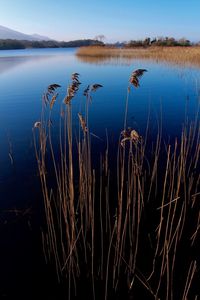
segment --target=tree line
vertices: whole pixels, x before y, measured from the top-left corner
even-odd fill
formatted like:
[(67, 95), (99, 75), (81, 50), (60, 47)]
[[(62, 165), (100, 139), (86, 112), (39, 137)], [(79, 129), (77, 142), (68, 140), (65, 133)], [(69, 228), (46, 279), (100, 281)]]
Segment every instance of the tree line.
[(178, 40), (172, 37), (163, 37), (152, 39), (148, 37), (143, 40), (132, 40), (127, 43), (124, 44), (124, 46), (129, 48), (136, 47), (142, 47), (159, 46), (191, 46), (192, 44), (189, 40), (184, 38), (178, 39)]
[(59, 48), (78, 47), (84, 46), (99, 45), (103, 45), (103, 42), (102, 42), (98, 40), (87, 39), (81, 40), (77, 40), (66, 42), (60, 42), (51, 40), (49, 41), (34, 41), (20, 40), (4, 39), (0, 39), (0, 50), (22, 49), (31, 48)]
[[(63, 41), (60, 42), (52, 40), (46, 41), (36, 41), (20, 40), (4, 39), (0, 39), (0, 50), (18, 49), (35, 48), (67, 48), (71, 47), (92, 46), (103, 46), (105, 45), (102, 40), (105, 38), (102, 34), (100, 40), (99, 35), (93, 39), (88, 39), (76, 40), (67, 42)], [(184, 46), (186, 47), (195, 45), (188, 40), (184, 38), (180, 39), (176, 39), (172, 37), (161, 37), (152, 39), (148, 37), (143, 40), (131, 40), (128, 42), (124, 42), (112, 44), (113, 46), (129, 48), (143, 47), (145, 48), (153, 46), (161, 46), (165, 47), (170, 46)]]

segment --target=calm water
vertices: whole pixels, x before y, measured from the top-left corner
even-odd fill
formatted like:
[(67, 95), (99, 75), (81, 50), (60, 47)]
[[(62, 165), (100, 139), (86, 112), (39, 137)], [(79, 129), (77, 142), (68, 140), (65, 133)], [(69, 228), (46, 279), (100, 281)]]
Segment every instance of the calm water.
[[(36, 49), (32, 50), (0, 51), (0, 190), (0, 221), (2, 241), (0, 256), (1, 273), (0, 296), (21, 295), (25, 297), (26, 291), (36, 295), (42, 285), (44, 292), (50, 281), (45, 284), (44, 278), (48, 272), (45, 268), (41, 252), (40, 235), (40, 219), (41, 201), (37, 187), (38, 182), (32, 137), (32, 126), (40, 117), (42, 95), (48, 85), (56, 82), (62, 86), (59, 91), (59, 102), (62, 103), (72, 72), (79, 72), (82, 84), (79, 92), (73, 100), (74, 123), (77, 123), (77, 113), (84, 110), (84, 103), (83, 90), (90, 84), (98, 83), (104, 86), (94, 93), (90, 111), (89, 125), (92, 132), (104, 140), (106, 131), (117, 141), (120, 132), (123, 128), (123, 122), (128, 81), (132, 71), (138, 68), (144, 68), (148, 70), (141, 79), (141, 85), (139, 89), (132, 88), (129, 99), (129, 108), (127, 124), (138, 131), (143, 135), (145, 131), (148, 115), (150, 116), (150, 124), (152, 135), (157, 135), (157, 127), (162, 115), (163, 134), (167, 139), (172, 138), (180, 133), (181, 127), (187, 114), (189, 119), (193, 119), (198, 107), (200, 87), (200, 70), (196, 68), (190, 68), (174, 66), (163, 63), (155, 63), (147, 61), (137, 60), (126, 62), (113, 61), (101, 63), (97, 62), (87, 62), (81, 61), (76, 58), (74, 49)], [(60, 106), (58, 102), (55, 113), (59, 111)], [(44, 271), (40, 271), (43, 264)], [(24, 287), (24, 293), (20, 294)]]

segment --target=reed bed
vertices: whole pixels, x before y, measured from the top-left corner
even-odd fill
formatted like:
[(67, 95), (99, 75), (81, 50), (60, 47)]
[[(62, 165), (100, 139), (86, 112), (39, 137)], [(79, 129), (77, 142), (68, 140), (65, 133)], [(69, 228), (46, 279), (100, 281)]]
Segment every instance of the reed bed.
[(103, 61), (107, 59), (117, 58), (120, 59), (132, 59), (136, 58), (167, 62), (179, 64), (186, 65), (200, 66), (200, 46), (184, 47), (160, 47), (138, 48), (123, 48), (101, 47), (97, 47), (91, 46), (93, 47), (83, 47), (79, 48), (76, 54), (79, 59), (94, 62)]
[[(119, 134), (119, 141), (116, 153), (109, 153), (109, 140), (107, 140), (105, 152), (99, 154), (99, 168), (93, 168), (91, 136), (88, 124), (92, 93), (103, 86), (96, 84), (87, 87), (84, 92), (85, 102), (85, 110), (77, 115), (80, 124), (78, 138), (75, 138), (72, 123), (72, 102), (79, 91), (80, 82), (78, 73), (74, 73), (61, 109), (61, 114), (58, 132), (60, 145), (55, 145), (52, 139), (53, 126), (51, 121), (54, 107), (57, 103), (57, 84), (50, 85), (43, 99), (41, 119), (35, 123), (33, 130), (36, 154), (41, 182), (46, 218), (46, 230), (42, 233), (44, 251), (47, 261), (54, 261), (59, 281), (67, 287), (65, 299), (82, 299), (84, 292), (88, 299), (142, 299), (197, 299), (198, 293), (196, 282), (199, 275), (199, 264), (197, 250), (200, 223), (199, 202), (199, 185), (200, 177), (198, 172), (200, 148), (200, 131), (198, 115), (191, 124), (185, 123), (180, 137), (166, 145), (162, 137), (162, 125), (158, 129), (158, 135), (153, 147), (149, 135), (148, 125), (144, 138), (133, 128), (128, 128), (126, 119), (129, 98), (139, 86), (140, 78), (147, 70), (139, 69), (132, 73), (128, 85), (124, 126)], [(116, 163), (114, 174), (110, 164), (110, 154)]]

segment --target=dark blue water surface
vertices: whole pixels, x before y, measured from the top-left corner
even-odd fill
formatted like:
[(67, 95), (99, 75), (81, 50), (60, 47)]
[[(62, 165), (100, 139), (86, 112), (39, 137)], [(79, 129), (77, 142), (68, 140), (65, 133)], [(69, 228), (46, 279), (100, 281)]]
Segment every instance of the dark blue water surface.
[(40, 205), (41, 197), (37, 187), (39, 181), (35, 159), (32, 130), (33, 124), (40, 118), (42, 95), (49, 84), (56, 83), (60, 84), (59, 98), (55, 111), (55, 119), (66, 92), (67, 87), (70, 83), (70, 77), (73, 72), (80, 73), (81, 86), (77, 96), (73, 99), (72, 106), (74, 118), (73, 123), (78, 122), (77, 113), (84, 112), (85, 102), (82, 91), (90, 84), (98, 83), (104, 86), (92, 95), (92, 102), (89, 108), (89, 124), (91, 132), (104, 140), (106, 129), (109, 136), (113, 136), (116, 141), (123, 127), (127, 88), (131, 72), (139, 68), (144, 68), (148, 70), (141, 79), (141, 86), (137, 89), (132, 86), (129, 98), (127, 125), (137, 130), (142, 136), (145, 132), (148, 117), (149, 115), (152, 134), (156, 136), (158, 124), (162, 123), (163, 135), (167, 138), (180, 134), (181, 128), (186, 118), (193, 119), (198, 109), (200, 85), (200, 70), (194, 67), (185, 67), (170, 65), (166, 63), (158, 63), (144, 60), (93, 62), (78, 60), (75, 54), (76, 49), (30, 49), (26, 50), (0, 51), (0, 208), (1, 244), (0, 263), (1, 267), (0, 296), (8, 297), (12, 295), (30, 295), (25, 299), (31, 299), (30, 294), (36, 295), (42, 286), (45, 292), (45, 285), (49, 289), (49, 281), (45, 284), (44, 278), (48, 270), (41, 271), (40, 265), (44, 264), (41, 248), (40, 237)]

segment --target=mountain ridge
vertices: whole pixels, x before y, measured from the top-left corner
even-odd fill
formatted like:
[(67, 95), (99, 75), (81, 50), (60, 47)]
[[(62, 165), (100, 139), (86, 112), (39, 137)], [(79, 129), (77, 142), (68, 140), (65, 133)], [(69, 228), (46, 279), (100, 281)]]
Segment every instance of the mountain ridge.
[(20, 40), (37, 41), (47, 41), (52, 40), (48, 37), (44, 36), (34, 33), (36, 34), (25, 34), (21, 32), (11, 29), (2, 25), (0, 25), (0, 39), (9, 39)]

